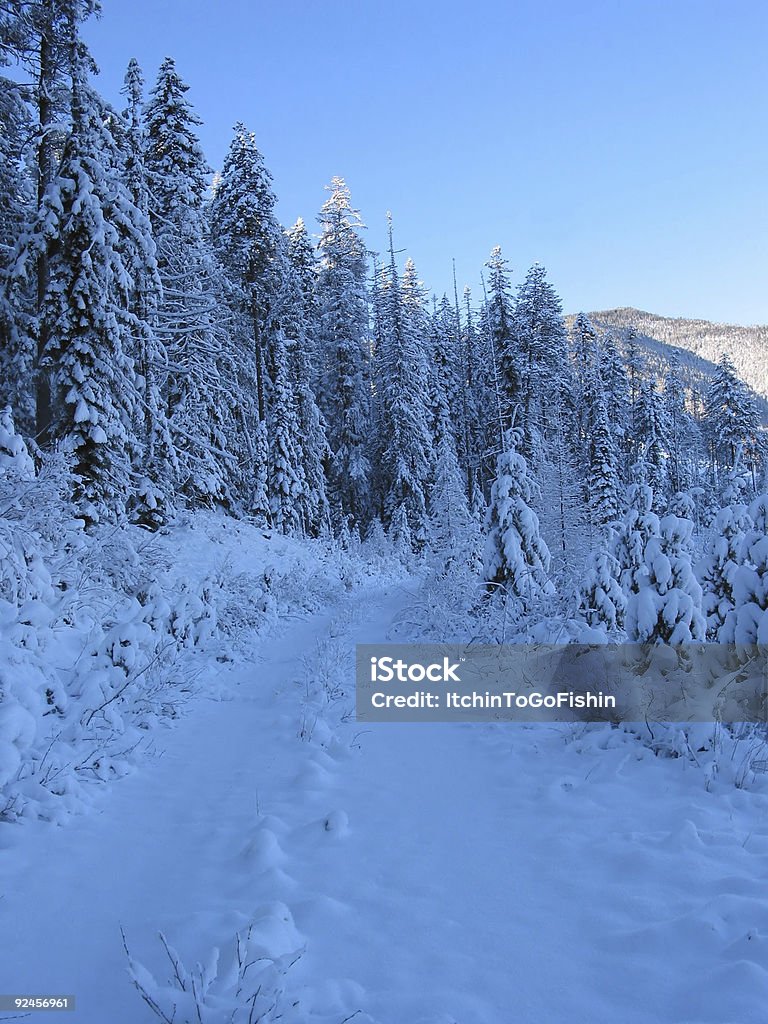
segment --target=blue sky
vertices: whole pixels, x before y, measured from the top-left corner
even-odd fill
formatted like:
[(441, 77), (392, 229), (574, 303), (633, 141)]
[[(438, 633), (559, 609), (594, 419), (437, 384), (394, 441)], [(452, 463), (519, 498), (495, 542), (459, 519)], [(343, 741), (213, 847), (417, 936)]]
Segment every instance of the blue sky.
[(393, 210), (397, 247), (407, 249), (430, 291), (451, 289), (451, 259), (455, 256), (460, 287), (467, 282), (479, 296), (479, 273), (493, 244), (501, 244), (518, 282), (533, 261), (543, 262), (568, 312), (631, 305), (658, 313), (745, 323), (768, 323), (768, 60), (768, 5), (762, 0), (478, 0), (474, 2), (403, 0), (323, 3), (305, 0), (103, 0), (104, 15), (84, 32), (101, 70), (99, 89), (116, 102), (127, 60), (137, 57), (150, 86), (163, 56), (174, 56), (203, 125), (199, 132), (211, 165), (220, 166), (235, 122), (242, 119), (254, 133), (274, 178), (283, 223), (302, 215), (312, 231), (331, 176), (345, 176), (366, 223), (369, 247), (384, 249), (387, 209)]

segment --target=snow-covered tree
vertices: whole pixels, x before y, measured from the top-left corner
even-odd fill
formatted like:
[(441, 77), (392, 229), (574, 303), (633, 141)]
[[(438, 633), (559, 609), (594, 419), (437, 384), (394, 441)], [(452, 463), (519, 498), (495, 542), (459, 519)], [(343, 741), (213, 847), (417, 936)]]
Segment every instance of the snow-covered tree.
[(668, 438), (669, 428), (663, 395), (657, 390), (655, 379), (646, 378), (640, 386), (635, 413), (635, 436), (638, 447), (639, 460), (644, 467), (645, 478), (653, 490), (657, 503), (657, 507), (660, 507), (668, 486), (667, 467)]
[(523, 401), (524, 352), (515, 332), (514, 316), (515, 308), (511, 290), (508, 262), (503, 256), (501, 246), (495, 246), (486, 265), (488, 272), (488, 294), (484, 312), (484, 323), (488, 346), (488, 356), (495, 361), (498, 374), (502, 408), (503, 430), (510, 426), (515, 410)]
[(731, 598), (734, 607), (726, 613), (725, 621), (718, 631), (718, 640), (725, 643), (734, 643), (742, 647), (768, 643), (768, 494), (761, 494), (749, 505), (748, 513), (753, 525), (746, 532), (736, 557), (740, 561), (731, 572)]
[(274, 210), (276, 198), (272, 189), (272, 178), (256, 145), (255, 136), (239, 122), (235, 130), (210, 206), (211, 233), (215, 249), (236, 291), (242, 311), (248, 318), (255, 368), (255, 382), (259, 420), (265, 420), (269, 386), (266, 373), (275, 371), (273, 352), (279, 330), (276, 320), (285, 311), (280, 306), (280, 296), (286, 276), (284, 241)]
[(295, 225), (286, 231), (288, 266), (287, 297), (285, 301), (291, 311), (285, 319), (286, 345), (289, 378), (296, 405), (303, 472), (305, 484), (300, 500), (305, 528), (310, 535), (316, 536), (330, 528), (330, 512), (326, 486), (326, 469), (329, 465), (331, 455), (327, 435), (327, 427), (317, 404), (312, 384), (315, 352), (314, 337), (317, 325), (317, 306), (315, 296), (316, 269), (314, 253), (304, 222), (299, 218)]
[(639, 484), (630, 489), (630, 508), (616, 546), (623, 588), (627, 596), (625, 627), (627, 637), (631, 642), (681, 644), (705, 639), (705, 620), (701, 610), (702, 592), (691, 567), (690, 546), (693, 523), (687, 518), (669, 514), (660, 519), (651, 511), (653, 496), (650, 486)]
[(87, 82), (88, 57), (76, 42), (76, 31), (72, 27), (72, 127), (63, 149), (59, 171), (49, 186), (36, 224), (17, 268), (21, 270), (46, 252), (46, 287), (41, 303), (41, 337), (47, 339), (43, 369), (50, 380), (51, 432), (73, 455), (75, 480), (73, 494), (80, 513), (89, 523), (122, 515), (130, 491), (131, 461), (138, 461), (140, 444), (134, 429), (137, 391), (132, 348), (137, 317), (129, 311), (132, 259), (138, 253), (151, 262), (152, 253), (147, 224), (121, 180), (113, 173), (120, 160), (100, 102)]
[(743, 453), (754, 462), (754, 453), (759, 425), (759, 418), (753, 395), (736, 374), (732, 361), (727, 355), (723, 355), (711, 380), (705, 401), (705, 424), (714, 463), (727, 470), (734, 467)]
[(388, 524), (399, 509), (405, 509), (413, 544), (419, 551), (427, 542), (427, 506), (429, 481), (433, 463), (432, 439), (428, 425), (428, 370), (426, 354), (427, 323), (422, 290), (412, 261), (408, 259), (401, 282), (396, 266), (390, 232), (390, 259), (383, 301), (384, 322), (377, 380), (381, 398), (381, 421), (383, 426), (381, 466), (384, 501), (384, 521)]
[(278, 339), (274, 348), (275, 370), (274, 394), (270, 406), (268, 421), (268, 432), (270, 451), (268, 481), (268, 495), (271, 519), (277, 529), (285, 533), (299, 533), (305, 531), (306, 525), (303, 519), (302, 497), (306, 486), (302, 462), (301, 441), (297, 411), (289, 374), (284, 344)]
[(745, 539), (753, 524), (745, 505), (739, 504), (720, 509), (716, 516), (705, 554), (696, 567), (697, 577), (703, 589), (703, 608), (707, 624), (707, 639), (715, 641), (721, 640), (725, 622), (729, 613), (735, 609), (734, 584), (736, 573), (743, 564)]
[(365, 522), (370, 513), (370, 482), (369, 431), (371, 422), (370, 345), (368, 329), (367, 261), (365, 247), (359, 234), (363, 226), (358, 212), (352, 206), (350, 192), (342, 178), (334, 178), (328, 188), (330, 195), (320, 211), (321, 234), (318, 247), (320, 262), (317, 284), (318, 321), (317, 338), (317, 358), (322, 371), (318, 381), (317, 400), (328, 427), (328, 439), (332, 454), (329, 489), (337, 517), (342, 520), (351, 515), (353, 522)]
[(525, 610), (531, 610), (543, 597), (554, 595), (554, 587), (549, 578), (550, 553), (540, 534), (538, 517), (531, 507), (537, 487), (529, 474), (526, 459), (516, 450), (522, 439), (519, 430), (509, 430), (505, 436), (505, 450), (497, 457), (497, 473), (491, 489), (491, 495), (486, 524), (487, 532), (484, 561), (484, 577), (491, 590), (501, 588), (506, 594), (518, 599)]
[(545, 268), (537, 263), (528, 272), (516, 293), (512, 329), (521, 364), (522, 425), (524, 432), (526, 451), (532, 451), (537, 442), (534, 434), (545, 433), (547, 421), (547, 403), (555, 384), (563, 373), (567, 358), (567, 337), (560, 300), (551, 284), (547, 281)]
[(243, 397), (227, 376), (237, 361), (228, 346), (229, 335), (222, 322), (216, 270), (208, 242), (205, 207), (210, 171), (195, 129), (201, 123), (187, 99), (188, 86), (183, 82), (172, 59), (166, 57), (159, 68), (157, 79), (144, 109), (146, 147), (144, 157), (149, 193), (148, 202), (164, 299), (159, 310), (157, 332), (168, 358), (163, 397), (173, 444), (178, 456), (175, 487), (194, 505), (229, 505), (236, 468), (226, 441), (234, 415), (242, 418)]
[(619, 481), (617, 467), (617, 454), (609, 426), (602, 383), (593, 372), (589, 377), (584, 391), (585, 403), (588, 409), (587, 426), (588, 435), (587, 446), (588, 463), (587, 472), (587, 491), (591, 523), (600, 529), (616, 521), (619, 513)]
[(621, 568), (617, 560), (610, 551), (611, 540), (607, 538), (607, 543), (592, 553), (586, 568), (585, 576), (578, 589), (578, 615), (592, 627), (605, 629), (609, 636), (619, 636), (623, 628), (626, 605), (626, 597), (619, 581)]
[(435, 478), (430, 494), (429, 509), (429, 546), (434, 553), (443, 572), (447, 572), (458, 563), (465, 568), (479, 568), (478, 563), (481, 546), (479, 525), (469, 508), (464, 484), (451, 435), (445, 432), (439, 440), (436, 453)]
[(125, 180), (133, 202), (144, 220), (145, 228), (142, 246), (132, 246), (128, 254), (131, 283), (129, 303), (135, 315), (132, 348), (136, 369), (138, 430), (143, 446), (141, 474), (131, 501), (133, 518), (145, 526), (156, 528), (165, 520), (165, 508), (179, 474), (179, 465), (167, 418), (163, 390), (167, 375), (167, 354), (157, 334), (162, 293), (162, 287), (157, 266), (155, 244), (149, 229), (150, 196), (145, 163), (146, 140), (143, 123), (143, 77), (137, 61), (130, 60), (123, 90), (128, 105), (123, 115), (124, 129), (121, 134)]
[(17, 483), (34, 479), (35, 473), (34, 463), (23, 439), (16, 431), (12, 413), (10, 407), (6, 407), (0, 411), (0, 480)]

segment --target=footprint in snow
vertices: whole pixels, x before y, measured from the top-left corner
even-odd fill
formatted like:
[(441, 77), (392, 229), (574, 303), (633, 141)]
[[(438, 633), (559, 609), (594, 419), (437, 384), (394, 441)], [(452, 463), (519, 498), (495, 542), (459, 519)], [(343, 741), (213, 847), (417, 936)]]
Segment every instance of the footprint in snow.
[(329, 813), (323, 820), (323, 828), (325, 832), (340, 838), (348, 834), (349, 828), (349, 821), (347, 813), (342, 810), (336, 810)]

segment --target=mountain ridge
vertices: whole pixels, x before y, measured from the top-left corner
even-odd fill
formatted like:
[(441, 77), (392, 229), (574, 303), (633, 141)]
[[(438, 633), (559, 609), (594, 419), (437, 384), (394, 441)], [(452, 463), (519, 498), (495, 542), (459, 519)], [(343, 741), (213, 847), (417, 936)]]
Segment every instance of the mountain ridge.
[[(614, 332), (625, 343), (628, 330), (633, 327), (638, 335), (637, 340), (646, 350), (650, 349), (660, 362), (667, 362), (671, 354), (658, 349), (660, 345), (689, 357), (692, 372), (697, 376), (708, 377), (723, 354), (727, 354), (733, 362), (738, 374), (763, 401), (768, 401), (768, 325), (747, 326), (681, 317), (667, 317), (631, 307), (618, 307), (608, 310), (594, 311), (587, 314), (596, 327)], [(569, 316), (567, 320), (569, 327), (575, 317)]]

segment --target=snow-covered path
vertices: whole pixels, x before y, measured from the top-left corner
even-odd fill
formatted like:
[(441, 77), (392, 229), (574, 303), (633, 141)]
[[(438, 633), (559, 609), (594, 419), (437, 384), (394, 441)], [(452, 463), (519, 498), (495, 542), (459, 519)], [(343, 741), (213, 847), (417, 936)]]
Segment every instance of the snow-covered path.
[[(227, 946), (236, 931), (253, 920), (273, 956), (302, 946), (305, 952), (287, 976), (289, 995), (315, 1024), (339, 1024), (350, 1016), (359, 1024), (684, 1024), (764, 1024), (768, 1002), (768, 820), (765, 796), (735, 790), (707, 793), (695, 766), (653, 758), (634, 738), (606, 729), (463, 725), (338, 725), (334, 732), (302, 713), (305, 674), (302, 662), (335, 627), (333, 617), (319, 616), (266, 646), (256, 665), (227, 667), (232, 699), (205, 703), (157, 741), (163, 755), (111, 789), (96, 812), (59, 829), (48, 826), (4, 827), (0, 833), (0, 919), (3, 931), (0, 992), (59, 992), (77, 995), (76, 1024), (148, 1024), (156, 1019), (131, 987), (119, 933), (123, 927), (133, 954), (163, 980), (169, 972), (156, 936), (161, 929), (189, 962), (205, 958), (213, 945)], [(340, 638), (342, 645), (382, 640), (407, 594), (395, 587), (353, 598), (357, 621)]]

